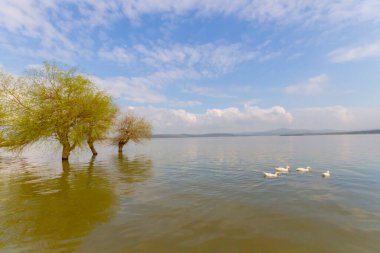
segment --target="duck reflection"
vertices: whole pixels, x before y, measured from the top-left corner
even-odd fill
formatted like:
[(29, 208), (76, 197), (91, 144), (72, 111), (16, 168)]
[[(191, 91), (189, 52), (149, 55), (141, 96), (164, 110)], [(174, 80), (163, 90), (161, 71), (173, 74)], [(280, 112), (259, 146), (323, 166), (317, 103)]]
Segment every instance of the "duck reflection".
[[(5, 231), (2, 235), (0, 246), (9, 251), (22, 249), (28, 252), (52, 252), (56, 251), (65, 252), (73, 252), (80, 243), (82, 238), (98, 224), (108, 221), (114, 212), (117, 201), (117, 197), (114, 191), (114, 185), (103, 168), (98, 166), (94, 172), (94, 159), (85, 167), (73, 167), (66, 161), (62, 163), (62, 173), (57, 177), (51, 178), (47, 177), (45, 172), (43, 176), (36, 170), (28, 170), (15, 174), (10, 175), (9, 182), (5, 182), (5, 192), (0, 194), (1, 200), (0, 215), (1, 213), (0, 230)], [(1, 182), (5, 178), (0, 178)]]

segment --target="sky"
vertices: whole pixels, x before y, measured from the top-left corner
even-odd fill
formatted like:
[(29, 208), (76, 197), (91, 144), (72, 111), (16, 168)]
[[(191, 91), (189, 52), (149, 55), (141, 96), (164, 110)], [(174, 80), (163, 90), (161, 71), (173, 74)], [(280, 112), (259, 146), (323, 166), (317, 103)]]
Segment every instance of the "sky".
[(321, 0), (317, 1), (299, 0), (202, 0), (111, 0), (103, 1), (81, 0), (0, 0), (0, 65), (2, 70), (14, 74), (22, 74), (28, 69), (38, 66), (44, 61), (52, 61), (77, 67), (80, 72), (85, 74), (102, 89), (111, 95), (123, 111), (131, 110), (152, 122), (155, 133), (253, 132), (280, 128), (352, 130), (380, 128), (380, 0)]

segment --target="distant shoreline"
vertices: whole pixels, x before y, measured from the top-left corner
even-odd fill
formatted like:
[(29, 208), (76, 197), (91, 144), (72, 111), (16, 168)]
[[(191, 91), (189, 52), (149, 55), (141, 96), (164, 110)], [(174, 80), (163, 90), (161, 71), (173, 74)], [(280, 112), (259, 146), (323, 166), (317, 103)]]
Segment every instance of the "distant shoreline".
[(296, 132), (298, 130), (291, 130), (295, 131), (291, 133), (282, 133), (278, 131), (277, 132), (273, 131), (264, 132), (250, 133), (219, 133), (197, 134), (156, 134), (151, 137), (154, 138), (160, 139), (167, 138), (182, 138), (217, 137), (234, 137), (257, 136), (307, 136), (330, 135), (359, 135), (376, 134), (380, 134), (380, 128), (375, 130), (350, 131), (344, 131), (322, 132), (314, 131), (307, 132), (303, 132), (306, 130), (301, 130), (301, 132)]
[(279, 136), (303, 136), (320, 135), (359, 135), (376, 134), (380, 134), (380, 130), (371, 130), (367, 131), (351, 131), (343, 132), (319, 133), (299, 134), (285, 134)]

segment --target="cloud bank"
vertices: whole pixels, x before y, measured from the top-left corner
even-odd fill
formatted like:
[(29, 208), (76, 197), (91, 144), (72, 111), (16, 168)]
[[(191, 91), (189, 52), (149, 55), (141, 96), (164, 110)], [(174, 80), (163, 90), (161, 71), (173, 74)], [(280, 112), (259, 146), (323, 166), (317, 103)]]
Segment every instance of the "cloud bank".
[(220, 109), (209, 109), (202, 113), (191, 113), (182, 109), (175, 109), (144, 107), (130, 107), (125, 109), (132, 110), (136, 113), (145, 117), (153, 123), (155, 133), (199, 133), (222, 132), (243, 132), (262, 131), (284, 127), (298, 129), (306, 129), (319, 130), (323, 129), (342, 130), (352, 130), (373, 129), (380, 128), (380, 119), (374, 115), (380, 115), (380, 107), (368, 108), (370, 107), (345, 107), (341, 106), (321, 107), (302, 108), (289, 111), (280, 106), (276, 106), (268, 108), (263, 108), (247, 105), (242, 108), (232, 107)]

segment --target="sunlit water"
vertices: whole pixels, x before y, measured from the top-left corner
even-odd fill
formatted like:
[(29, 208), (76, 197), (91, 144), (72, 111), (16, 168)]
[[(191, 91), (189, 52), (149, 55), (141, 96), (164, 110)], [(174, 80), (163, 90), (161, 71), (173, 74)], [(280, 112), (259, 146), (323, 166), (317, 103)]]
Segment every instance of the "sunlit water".
[[(101, 147), (98, 157), (92, 160), (88, 151), (73, 154), (70, 164), (62, 164), (53, 149), (31, 150), (16, 158), (5, 152), (0, 153), (0, 252), (336, 252), (380, 252), (380, 135), (357, 136), (264, 137), (165, 139), (155, 139), (141, 146), (130, 145), (123, 156), (118, 156), (115, 148)], [(264, 179), (262, 171), (273, 171), (273, 167), (289, 165), (293, 167), (310, 165), (313, 169), (310, 173), (299, 174), (293, 171), (276, 179)], [(320, 174), (328, 168), (332, 174), (331, 178), (323, 179)]]

